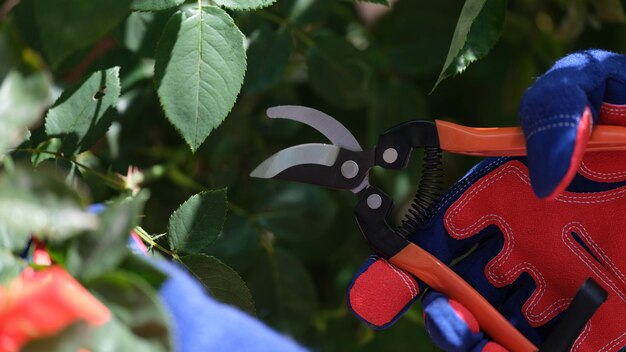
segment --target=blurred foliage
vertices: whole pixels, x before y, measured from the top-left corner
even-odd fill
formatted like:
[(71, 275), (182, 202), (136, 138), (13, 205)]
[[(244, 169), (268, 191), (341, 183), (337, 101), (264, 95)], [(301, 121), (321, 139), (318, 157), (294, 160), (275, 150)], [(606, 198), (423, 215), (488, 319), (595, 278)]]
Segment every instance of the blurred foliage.
[[(349, 128), (364, 146), (374, 145), (380, 132), (404, 120), (437, 118), (475, 126), (509, 126), (517, 124), (517, 105), (526, 87), (558, 58), (573, 51), (595, 47), (626, 53), (626, 28), (622, 1), (608, 0), (410, 1), (371, 1), (376, 4), (342, 0), (223, 0), (206, 2), (199, 21), (196, 1), (168, 0), (99, 1), (57, 0), (0, 0), (0, 150), (3, 175), (0, 179), (0, 245), (16, 252), (34, 229), (50, 245), (54, 260), (69, 267), (92, 291), (113, 300), (108, 292), (116, 285), (132, 292), (133, 297), (152, 297), (160, 281), (147, 264), (135, 263), (124, 253), (103, 259), (94, 252), (109, 250), (121, 252), (122, 241), (100, 243), (97, 234), (114, 224), (119, 236), (136, 224), (136, 212), (144, 214), (138, 234), (154, 250), (184, 263), (216, 297), (239, 306), (316, 351), (434, 351), (425, 334), (418, 306), (411, 309), (393, 328), (374, 333), (346, 310), (345, 290), (354, 272), (370, 252), (352, 218), (353, 195), (310, 186), (249, 178), (249, 172), (264, 159), (282, 148), (303, 143), (325, 141), (316, 131), (291, 121), (266, 119), (267, 107), (292, 104), (310, 106), (332, 115)], [(398, 219), (415, 189), (419, 171), (417, 161), (402, 173), (374, 169), (370, 180), (390, 192), (398, 205)], [(446, 186), (462, 176), (477, 159), (445, 154)], [(72, 217), (59, 238), (54, 216), (45, 211), (64, 207)], [(92, 202), (108, 202), (110, 210), (98, 217), (99, 225), (81, 208)], [(3, 281), (24, 264), (2, 250), (0, 260), (13, 269), (0, 272)], [(131, 337), (136, 322), (116, 319), (114, 328)], [(154, 308), (157, 319), (161, 308), (150, 299), (137, 309)], [(20, 199), (20, 209), (10, 209), (1, 203)], [(128, 310), (136, 302), (110, 302)], [(33, 211), (41, 221), (28, 222), (27, 211)], [(105, 268), (88, 264), (93, 260), (104, 260)], [(138, 275), (143, 278), (131, 286), (124, 285)], [(134, 199), (109, 202), (121, 196)], [(15, 226), (4, 226), (8, 218)], [(46, 180), (51, 173), (61, 176)]]

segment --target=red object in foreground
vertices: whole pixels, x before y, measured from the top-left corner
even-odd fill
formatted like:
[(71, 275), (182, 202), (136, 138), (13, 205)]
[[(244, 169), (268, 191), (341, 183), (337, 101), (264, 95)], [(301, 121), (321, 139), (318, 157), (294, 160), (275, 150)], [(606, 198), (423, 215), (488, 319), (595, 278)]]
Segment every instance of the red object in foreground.
[(19, 351), (22, 346), (32, 339), (53, 336), (75, 322), (82, 320), (86, 321), (89, 325), (96, 326), (106, 323), (111, 317), (110, 311), (61, 267), (55, 266), (36, 272), (27, 269), (21, 276), (13, 281), (7, 286), (0, 286), (0, 352), (8, 352)]

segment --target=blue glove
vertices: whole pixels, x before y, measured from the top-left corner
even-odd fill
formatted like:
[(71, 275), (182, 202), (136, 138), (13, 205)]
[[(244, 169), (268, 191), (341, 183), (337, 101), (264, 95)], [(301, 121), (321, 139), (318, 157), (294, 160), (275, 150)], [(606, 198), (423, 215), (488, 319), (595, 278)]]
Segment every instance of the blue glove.
[[(597, 351), (617, 351), (626, 346), (626, 258), (626, 240), (621, 232), (626, 226), (626, 219), (621, 215), (626, 209), (626, 181), (626, 153), (596, 153), (583, 157), (583, 150), (593, 123), (626, 124), (626, 107), (616, 105), (626, 101), (626, 89), (621, 89), (619, 65), (626, 74), (626, 58), (606, 52), (590, 51), (571, 55), (561, 60), (529, 89), (523, 99), (520, 112), (529, 150), (528, 159), (488, 159), (480, 163), (442, 197), (429, 223), (408, 238), (447, 264), (474, 248), (473, 252), (452, 267), (497, 308), (512, 324), (537, 345), (543, 341), (585, 279), (591, 276), (609, 292), (609, 299), (591, 319), (572, 350)], [(392, 325), (426, 288), (424, 283), (373, 255), (358, 271), (348, 289), (348, 304), (356, 315), (374, 328), (384, 328)], [(440, 293), (429, 290), (421, 298), (424, 308), (426, 329), (435, 343), (446, 351), (498, 351), (505, 350), (483, 333), (473, 315), (459, 303), (450, 300)], [(542, 201), (535, 194), (555, 200)]]
[[(170, 318), (174, 351), (181, 352), (211, 351), (220, 352), (240, 351), (269, 352), (302, 352), (307, 351), (288, 338), (277, 333), (259, 321), (234, 307), (217, 301), (209, 296), (201, 284), (186, 271), (173, 262), (151, 260), (159, 269), (169, 276), (159, 289), (159, 297)], [(147, 250), (143, 241), (132, 231), (128, 241), (129, 248), (137, 255), (147, 256)]]
[(597, 123), (602, 111), (605, 118), (604, 124), (621, 124), (618, 105), (626, 104), (626, 56), (599, 50), (588, 50), (566, 56), (560, 60), (525, 92), (519, 109), (520, 121), (526, 138), (531, 182), (536, 194), (542, 198), (553, 198), (565, 189), (573, 178), (580, 165), (592, 126)]
[(203, 287), (184, 270), (169, 262), (163, 261), (157, 263), (158, 267), (170, 276), (163, 284), (159, 291), (159, 296), (171, 320), (173, 333), (174, 351), (185, 352), (210, 351), (220, 351), (229, 352), (233, 351), (276, 352), (302, 352), (306, 350), (289, 339), (280, 335), (252, 317), (233, 307), (216, 301), (207, 295)]

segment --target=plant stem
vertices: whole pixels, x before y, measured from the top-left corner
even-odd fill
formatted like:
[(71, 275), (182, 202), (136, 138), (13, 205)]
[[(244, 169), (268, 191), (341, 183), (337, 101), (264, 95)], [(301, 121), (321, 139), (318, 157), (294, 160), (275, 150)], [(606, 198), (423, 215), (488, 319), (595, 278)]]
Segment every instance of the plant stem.
[(118, 190), (126, 190), (124, 181), (116, 177), (116, 178), (103, 174), (77, 161), (72, 158), (67, 157), (61, 154), (53, 152), (28, 148), (22, 148), (18, 149), (14, 149), (13, 151), (30, 153), (31, 154), (46, 154), (54, 156), (57, 159), (61, 159), (69, 162), (79, 167), (85, 171), (91, 173), (104, 181), (108, 185), (112, 188)]
[(156, 248), (160, 251), (172, 257), (173, 259), (180, 260), (179, 256), (175, 253), (168, 249), (160, 245), (156, 242), (154, 240), (151, 235), (146, 232), (142, 227), (138, 226), (137, 225), (134, 229), (135, 233), (137, 233), (141, 239), (152, 247)]

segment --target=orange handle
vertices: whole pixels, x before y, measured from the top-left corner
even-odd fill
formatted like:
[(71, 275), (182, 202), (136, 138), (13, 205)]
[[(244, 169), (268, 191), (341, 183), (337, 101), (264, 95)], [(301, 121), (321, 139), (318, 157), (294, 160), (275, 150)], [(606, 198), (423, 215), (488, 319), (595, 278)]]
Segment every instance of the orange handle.
[(423, 280), (427, 285), (451, 298), (465, 306), (476, 318), (482, 330), (488, 334), (493, 340), (509, 350), (515, 352), (533, 352), (539, 350), (514, 327), (481, 295), (471, 286), (448, 267), (422, 248), (411, 243), (388, 260), (393, 264)]
[[(468, 127), (440, 120), (436, 120), (440, 146), (442, 150), (459, 154), (483, 156), (522, 156), (526, 155), (525, 139), (521, 127), (505, 127), (483, 128)], [(626, 127), (622, 126), (596, 125), (594, 128), (587, 145), (586, 152), (610, 151), (626, 151)]]

